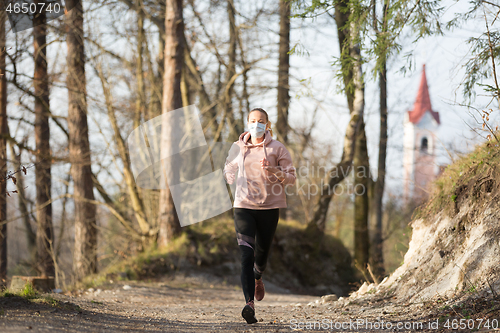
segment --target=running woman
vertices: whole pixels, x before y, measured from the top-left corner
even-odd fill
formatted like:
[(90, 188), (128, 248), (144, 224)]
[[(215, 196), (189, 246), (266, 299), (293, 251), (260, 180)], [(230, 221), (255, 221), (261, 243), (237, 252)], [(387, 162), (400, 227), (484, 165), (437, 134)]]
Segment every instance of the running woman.
[(260, 301), (264, 298), (265, 290), (262, 275), (266, 267), (269, 252), (279, 218), (279, 208), (286, 208), (285, 185), (294, 184), (296, 179), (295, 171), (290, 154), (282, 143), (272, 138), (272, 131), (267, 112), (261, 108), (255, 108), (250, 111), (247, 119), (249, 131), (241, 134), (238, 141), (234, 143), (230, 151), (224, 167), (224, 176), (229, 185), (234, 182), (236, 172), (239, 168), (234, 203), (234, 219), (237, 241), (241, 254), (241, 282), (246, 303), (241, 314), (248, 324), (256, 323), (254, 300)]

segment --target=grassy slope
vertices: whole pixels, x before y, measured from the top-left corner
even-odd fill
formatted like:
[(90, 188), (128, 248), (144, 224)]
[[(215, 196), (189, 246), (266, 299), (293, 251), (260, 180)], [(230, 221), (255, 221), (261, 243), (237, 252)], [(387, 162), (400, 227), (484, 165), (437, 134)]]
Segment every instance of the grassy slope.
[(449, 165), (443, 173), (434, 183), (433, 191), (428, 202), (416, 210), (414, 216), (416, 218), (431, 216), (442, 210), (449, 216), (452, 216), (458, 212), (458, 208), (465, 199), (471, 198), (474, 203), (484, 198), (490, 193), (496, 192), (500, 181), (500, 173), (497, 167), (500, 163), (500, 148), (498, 143), (494, 142), (487, 142), (476, 147), (474, 151), (462, 157), (453, 163)]

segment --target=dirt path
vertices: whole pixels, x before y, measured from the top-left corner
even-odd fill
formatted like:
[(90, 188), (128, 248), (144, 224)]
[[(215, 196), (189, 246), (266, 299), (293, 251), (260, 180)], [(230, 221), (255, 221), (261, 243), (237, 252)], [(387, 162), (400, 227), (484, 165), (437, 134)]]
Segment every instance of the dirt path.
[[(433, 333), (443, 330), (430, 330), (425, 305), (420, 304), (406, 305), (394, 305), (387, 300), (372, 304), (366, 303), (355, 304), (351, 302), (315, 303), (319, 298), (311, 296), (268, 292), (264, 300), (256, 304), (258, 323), (253, 325), (246, 325), (240, 314), (243, 305), (242, 294), (240, 288), (215, 282), (202, 282), (198, 280), (178, 279), (173, 281), (148, 283), (116, 283), (97, 290), (90, 289), (79, 295), (73, 296), (49, 294), (61, 304), (56, 307), (49, 304), (36, 304), (20, 298), (11, 297), (0, 299), (0, 332), (188, 332), (270, 332), (313, 331), (316, 321), (316, 331), (393, 332), (428, 331)], [(416, 326), (419, 322), (423, 323), (423, 330)], [(406, 324), (397, 329), (397, 322)], [(384, 325), (377, 330), (377, 323)], [(268, 289), (276, 289), (271, 285)]]

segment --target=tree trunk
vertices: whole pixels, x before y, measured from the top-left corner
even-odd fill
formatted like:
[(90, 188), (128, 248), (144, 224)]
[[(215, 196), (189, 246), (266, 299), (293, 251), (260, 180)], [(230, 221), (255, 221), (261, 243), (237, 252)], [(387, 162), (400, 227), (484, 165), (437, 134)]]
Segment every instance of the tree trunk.
[[(387, 75), (386, 64), (387, 60), (385, 54), (380, 60), (382, 67), (379, 73), (380, 115), (379, 153), (378, 156), (378, 169), (377, 180), (375, 183), (374, 200), (375, 216), (375, 224), (372, 248), (372, 265), (374, 268), (374, 273), (379, 278), (385, 275), (382, 234), (383, 230), (382, 220), (383, 216), (383, 196), (385, 184), (386, 164), (388, 132), (387, 125), (388, 112), (387, 107)], [(387, 32), (387, 0), (385, 0), (383, 8), (383, 20), (382, 33)], [(376, 26), (376, 30), (380, 39), (380, 34)]]
[[(162, 114), (182, 107), (181, 82), (181, 76), (183, 64), (184, 50), (183, 36), (184, 32), (183, 13), (182, 0), (166, 0), (165, 35), (165, 57), (164, 74), (163, 93)], [(161, 190), (160, 194), (159, 215), (159, 221), (158, 246), (165, 246), (172, 239), (176, 236), (181, 233), (181, 229), (171, 193), (167, 183), (166, 188)], [(171, 142), (170, 135), (174, 132), (169, 130), (175, 124), (167, 124), (162, 121), (162, 144)], [(178, 178), (175, 174), (173, 178)], [(166, 149), (162, 148), (162, 152)]]
[(37, 151), (35, 172), (36, 184), (37, 230), (38, 271), (43, 276), (54, 276), (54, 264), (52, 254), (53, 233), (52, 216), (51, 195), (51, 154), (49, 142), (50, 138), (49, 117), (49, 88), (46, 53), (46, 14), (43, 12), (36, 14), (33, 20), (35, 27), (33, 28), (34, 38), (34, 57), (35, 67), (33, 85), (34, 83), (35, 105), (35, 142)]
[(368, 178), (369, 176), (369, 163), (364, 122), (362, 118), (360, 130), (357, 136), (355, 154), (353, 164), (354, 162), (354, 257), (356, 265), (360, 270), (365, 270), (369, 259), (369, 233), (368, 228), (369, 206), (368, 188), (369, 184)]
[[(141, 10), (137, 10), (136, 14), (137, 16), (137, 23), (138, 27), (137, 38), (137, 47), (136, 70), (137, 90), (136, 105), (134, 119), (134, 128), (137, 128), (140, 124), (142, 119), (148, 119), (146, 106), (145, 87), (144, 83), (143, 58), (144, 48), (143, 48), (145, 36), (144, 31), (144, 18)], [(142, 2), (141, 0), (136, 0), (138, 8), (141, 8)]]
[(351, 51), (350, 38), (351, 40), (350, 30), (347, 25), (349, 19), (348, 0), (341, 0), (335, 6), (335, 17), (339, 46), (341, 52), (340, 57), (343, 68), (342, 73), (349, 111), (352, 113), (354, 96), (352, 90), (348, 88), (351, 84), (353, 79), (353, 71), (348, 64), (348, 58)]
[(237, 34), (235, 22), (235, 9), (233, 0), (227, 0), (227, 11), (229, 23), (229, 44), (228, 57), (229, 57), (225, 80), (226, 89), (223, 97), (224, 99), (224, 106), (229, 128), (229, 133), (228, 142), (232, 142), (236, 141), (243, 130), (241, 124), (236, 121), (233, 110), (232, 101), (234, 86), (232, 79), (236, 72), (236, 52)]
[[(334, 194), (334, 189), (350, 172), (355, 151), (355, 144), (358, 131), (363, 117), (364, 109), (364, 88), (362, 80), (362, 70), (360, 60), (360, 49), (356, 47), (352, 42), (351, 32), (346, 26), (349, 19), (348, 0), (344, 0), (338, 2), (335, 6), (335, 18), (337, 26), (340, 49), (342, 66), (346, 69), (342, 71), (347, 100), (351, 117), (346, 130), (343, 151), (341, 160), (336, 166), (332, 168), (328, 174), (327, 183), (323, 187), (318, 200), (315, 206), (312, 219), (308, 221), (307, 232), (323, 234), (325, 230), (329, 205)], [(349, 66), (349, 59), (357, 59), (354, 66)]]
[(347, 205), (351, 203), (350, 197), (348, 196), (343, 196), (338, 199), (337, 202), (335, 218), (335, 225), (333, 235), (338, 238), (340, 238), (340, 232), (342, 225), (344, 222), (344, 212), (347, 206)]
[(277, 106), (278, 114), (276, 127), (279, 140), (286, 144), (288, 141), (288, 133), (289, 129), (288, 118), (288, 112), (290, 96), (289, 95), (289, 70), (290, 66), (289, 59), (290, 29), (290, 3), (284, 0), (279, 0), (280, 10), (280, 24), (279, 57), (278, 84), (277, 91), (278, 89)]
[[(288, 135), (289, 127), (288, 120), (289, 102), (290, 98), (289, 93), (289, 70), (290, 66), (289, 59), (290, 29), (290, 3), (284, 0), (279, 0), (280, 23), (279, 58), (278, 80), (277, 95), (277, 109), (278, 113), (277, 122), (277, 132), (278, 140), (280, 140), (286, 145), (288, 142)], [(280, 219), (286, 219), (286, 208), (280, 209)]]
[(83, 7), (80, 0), (66, 0), (67, 5), (74, 8), (67, 15), (67, 60), (68, 116), (67, 120), (69, 133), (69, 155), (71, 163), (71, 175), (74, 185), (74, 200), (75, 210), (74, 214), (75, 238), (73, 264), (73, 271), (78, 281), (87, 275), (97, 273), (97, 243), (96, 208), (94, 204), (80, 200), (79, 198), (94, 200), (93, 185), (91, 167), (91, 155), (89, 141), (87, 113), (86, 90), (85, 58), (83, 32)]
[(384, 67), (379, 74), (380, 98), (380, 126), (379, 145), (378, 168), (378, 173), (377, 180), (375, 183), (374, 200), (375, 216), (375, 224), (372, 248), (372, 259), (374, 270), (374, 274), (380, 277), (385, 276), (382, 235), (383, 229), (382, 223), (383, 213), (383, 196), (385, 184), (387, 141), (388, 136), (387, 131), (387, 92), (386, 73), (385, 62)]
[[(3, 136), (7, 135), (8, 131), (7, 124), (7, 112), (6, 108), (7, 104), (7, 89), (6, 68), (6, 31), (5, 27), (6, 23), (7, 13), (4, 11), (0, 13), (0, 135)], [(7, 223), (0, 225), (0, 286), (6, 286), (7, 268)], [(2, 181), (0, 184), (0, 223), (3, 223), (7, 218), (7, 206), (6, 201), (7, 197), (6, 192), (6, 182)], [(1, 177), (6, 177), (7, 173), (7, 162), (6, 139), (2, 139), (0, 142), (0, 173)]]
[(181, 92), (183, 107), (186, 107), (190, 105), (190, 93), (189, 86), (187, 82), (187, 78), (188, 72), (185, 65), (184, 67), (183, 65), (181, 76)]

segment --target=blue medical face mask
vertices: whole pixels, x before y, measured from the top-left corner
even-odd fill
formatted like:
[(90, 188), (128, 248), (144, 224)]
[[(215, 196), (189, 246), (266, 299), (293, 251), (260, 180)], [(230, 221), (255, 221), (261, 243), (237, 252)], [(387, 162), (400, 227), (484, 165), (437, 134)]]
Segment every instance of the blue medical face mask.
[(264, 135), (266, 127), (266, 124), (265, 124), (257, 122), (253, 123), (249, 123), (248, 126), (249, 131), (252, 137), (256, 138), (260, 138)]

